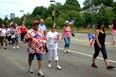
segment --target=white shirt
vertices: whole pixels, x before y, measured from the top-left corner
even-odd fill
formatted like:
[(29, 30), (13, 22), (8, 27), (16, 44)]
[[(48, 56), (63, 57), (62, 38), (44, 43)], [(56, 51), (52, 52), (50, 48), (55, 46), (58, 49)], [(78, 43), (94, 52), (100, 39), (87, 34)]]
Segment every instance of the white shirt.
[(6, 29), (1, 29), (0, 34), (0, 36), (4, 36), (2, 37), (6, 36)]
[(58, 44), (59, 36), (58, 32), (55, 32), (49, 31), (46, 36), (47, 40), (47, 47), (50, 48), (58, 48)]
[(46, 25), (44, 24), (39, 24), (39, 28), (41, 31), (45, 31), (46, 29)]

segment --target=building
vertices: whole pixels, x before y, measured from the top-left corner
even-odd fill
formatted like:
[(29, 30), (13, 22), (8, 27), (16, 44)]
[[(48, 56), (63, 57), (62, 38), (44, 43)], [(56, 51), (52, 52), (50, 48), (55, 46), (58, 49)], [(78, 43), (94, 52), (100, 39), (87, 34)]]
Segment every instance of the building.
[(15, 18), (15, 13), (10, 13), (10, 18), (12, 18), (10, 19)]
[[(100, 8), (101, 8), (105, 5), (102, 4), (101, 5), (95, 6), (94, 5), (91, 7), (87, 9), (80, 11), (80, 14), (87, 13), (98, 13)], [(106, 9), (112, 9), (112, 7), (106, 7)]]

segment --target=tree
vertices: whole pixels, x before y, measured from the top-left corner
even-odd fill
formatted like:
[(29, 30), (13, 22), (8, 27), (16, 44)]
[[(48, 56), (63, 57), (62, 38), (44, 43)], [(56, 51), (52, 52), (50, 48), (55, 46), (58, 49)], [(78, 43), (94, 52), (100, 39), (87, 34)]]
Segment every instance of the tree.
[(97, 6), (102, 4), (106, 6), (112, 7), (113, 5), (113, 0), (85, 0), (83, 4), (84, 4), (83, 10), (84, 9), (86, 9), (91, 8), (89, 7), (94, 5)]
[(48, 11), (46, 10), (48, 9), (42, 6), (38, 7), (35, 7), (35, 8), (32, 13), (34, 16), (38, 15), (42, 17), (42, 18), (46, 18), (47, 17), (47, 13)]
[(84, 27), (86, 27), (86, 25), (90, 24), (91, 25), (95, 23), (95, 19), (94, 14), (90, 13), (84, 13), (83, 15), (85, 23)]
[(56, 22), (57, 26), (56, 24), (57, 28), (61, 29), (62, 28), (63, 28), (65, 20), (66, 19), (61, 18), (63, 17), (58, 17), (56, 21), (57, 23)]
[(76, 0), (66, 0), (65, 4), (64, 5), (64, 10), (71, 10), (69, 11), (73, 10), (80, 11), (80, 5), (78, 1)]
[(4, 20), (3, 19), (3, 23), (6, 27), (8, 25), (9, 21), (8, 17), (6, 16)]
[(114, 2), (113, 5), (113, 10), (112, 8), (113, 16), (115, 19), (116, 17), (116, 2)]
[(48, 29), (49, 28), (53, 25), (53, 22), (52, 17), (48, 17), (45, 21), (45, 23)]
[(83, 10), (86, 9), (90, 8), (91, 2), (91, 0), (85, 0), (83, 4), (84, 5)]
[(92, 0), (92, 4), (94, 4), (96, 6), (101, 4), (102, 2), (103, 4), (103, 5), (112, 7), (113, 5), (113, 0)]
[(22, 23), (22, 22), (21, 18), (17, 17), (15, 18), (13, 18), (13, 22), (17, 23), (19, 25), (23, 24)]
[(0, 24), (2, 24), (2, 22), (3, 22), (1, 18), (0, 19)]
[(99, 11), (100, 12), (96, 14), (96, 19), (97, 19), (96, 23), (101, 22), (99, 21), (104, 21), (107, 28), (109, 24), (111, 24), (113, 19), (111, 10), (106, 9), (106, 7), (102, 7)]

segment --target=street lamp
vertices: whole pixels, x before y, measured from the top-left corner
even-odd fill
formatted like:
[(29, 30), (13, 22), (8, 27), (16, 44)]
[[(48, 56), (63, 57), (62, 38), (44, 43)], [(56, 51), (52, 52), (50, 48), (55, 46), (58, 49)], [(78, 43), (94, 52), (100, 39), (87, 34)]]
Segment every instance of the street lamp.
[(26, 17), (24, 15), (24, 10), (21, 10), (19, 11), (23, 13), (23, 22), (25, 25)]
[(24, 16), (24, 11), (25, 10), (21, 10), (19, 11), (23, 13)]
[(54, 17), (54, 21), (53, 19), (54, 22), (54, 25), (56, 25), (55, 20), (55, 16), (56, 12), (55, 7), (55, 2), (57, 1), (53, 0), (51, 0), (49, 1), (54, 3), (54, 11), (52, 11), (52, 16)]

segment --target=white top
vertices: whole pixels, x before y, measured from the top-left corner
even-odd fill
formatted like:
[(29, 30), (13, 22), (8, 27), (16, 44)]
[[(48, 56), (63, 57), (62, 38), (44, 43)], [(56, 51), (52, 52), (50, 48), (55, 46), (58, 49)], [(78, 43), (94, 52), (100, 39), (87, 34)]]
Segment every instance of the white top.
[(46, 36), (47, 40), (47, 47), (50, 48), (58, 48), (59, 35), (58, 32), (55, 32), (49, 31)]
[(0, 36), (4, 36), (2, 37), (6, 36), (6, 29), (1, 29), (0, 34)]
[(39, 24), (39, 28), (41, 31), (45, 31), (46, 29), (46, 25), (44, 24)]

